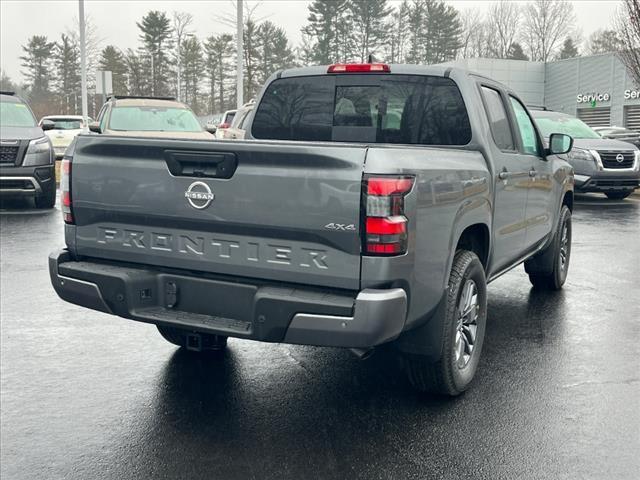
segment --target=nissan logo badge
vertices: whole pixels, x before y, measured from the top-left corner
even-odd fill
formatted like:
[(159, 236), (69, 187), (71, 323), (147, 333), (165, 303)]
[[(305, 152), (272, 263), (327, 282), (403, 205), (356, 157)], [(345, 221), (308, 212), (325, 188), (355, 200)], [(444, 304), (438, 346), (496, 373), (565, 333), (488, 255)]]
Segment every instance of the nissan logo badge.
[(196, 181), (190, 185), (185, 193), (185, 197), (191, 206), (196, 209), (204, 209), (208, 207), (214, 199), (214, 195), (208, 185), (201, 181)]
[(616, 156), (616, 160), (618, 163), (622, 163), (624, 161), (624, 157), (623, 154), (619, 154)]

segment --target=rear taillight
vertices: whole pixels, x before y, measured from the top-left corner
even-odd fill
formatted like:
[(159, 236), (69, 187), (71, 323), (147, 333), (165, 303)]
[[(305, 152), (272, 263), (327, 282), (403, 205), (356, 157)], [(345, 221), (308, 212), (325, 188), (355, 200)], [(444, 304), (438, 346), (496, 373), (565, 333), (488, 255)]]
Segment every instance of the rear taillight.
[(414, 177), (398, 176), (370, 176), (365, 178), (365, 206), (366, 210), (364, 244), (364, 253), (371, 255), (399, 255), (407, 252), (407, 241), (408, 237), (407, 226), (408, 221), (405, 215), (404, 204), (404, 197), (413, 189)]
[(72, 168), (71, 157), (65, 156), (61, 163), (61, 178), (60, 182), (61, 198), (61, 205), (64, 222), (68, 224), (74, 224), (74, 220), (72, 210), (71, 174)]
[(389, 65), (380, 63), (351, 63), (347, 64), (335, 64), (328, 67), (327, 73), (390, 73), (390, 69)]

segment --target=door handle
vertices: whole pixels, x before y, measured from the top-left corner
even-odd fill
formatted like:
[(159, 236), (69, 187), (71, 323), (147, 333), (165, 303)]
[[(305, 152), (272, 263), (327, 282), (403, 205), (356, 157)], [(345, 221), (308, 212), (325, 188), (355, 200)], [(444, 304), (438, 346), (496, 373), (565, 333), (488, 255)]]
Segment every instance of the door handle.
[(536, 171), (535, 169), (532, 169), (528, 172), (530, 177), (535, 177), (537, 172)]
[(504, 180), (508, 179), (511, 175), (505, 168), (503, 171), (499, 172), (498, 177), (500, 180)]

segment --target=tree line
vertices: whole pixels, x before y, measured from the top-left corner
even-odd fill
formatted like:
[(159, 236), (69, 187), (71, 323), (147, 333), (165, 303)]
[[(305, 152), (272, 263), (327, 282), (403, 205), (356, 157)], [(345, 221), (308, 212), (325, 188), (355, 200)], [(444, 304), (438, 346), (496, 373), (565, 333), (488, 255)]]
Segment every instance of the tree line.
[[(572, 5), (561, 0), (533, 0), (523, 4), (504, 0), (494, 2), (483, 15), (478, 10), (460, 11), (442, 0), (404, 0), (396, 5), (386, 0), (313, 0), (308, 7), (307, 23), (302, 27), (300, 44), (294, 48), (283, 29), (271, 21), (256, 19), (256, 6), (249, 8), (244, 19), (244, 99), (255, 96), (266, 79), (275, 71), (293, 66), (374, 60), (392, 63), (435, 64), (460, 58), (483, 57), (541, 61), (571, 58), (583, 53), (592, 54), (624, 50), (624, 41), (618, 29), (599, 30), (583, 41), (577, 29)], [(198, 38), (193, 31), (193, 16), (188, 13), (151, 10), (136, 23), (139, 34), (139, 46), (123, 50), (113, 45), (103, 45), (92, 23), (88, 23), (89, 88), (95, 86), (95, 70), (113, 71), (113, 93), (121, 95), (177, 96), (199, 114), (211, 114), (235, 107), (235, 36), (227, 33)], [(75, 113), (79, 111), (80, 63), (78, 36), (69, 30), (53, 42), (45, 36), (33, 35), (22, 48), (22, 73), (27, 82), (22, 86), (37, 113)], [(90, 114), (95, 115), (101, 100), (99, 96), (90, 101)], [(0, 88), (16, 87), (3, 73)]]

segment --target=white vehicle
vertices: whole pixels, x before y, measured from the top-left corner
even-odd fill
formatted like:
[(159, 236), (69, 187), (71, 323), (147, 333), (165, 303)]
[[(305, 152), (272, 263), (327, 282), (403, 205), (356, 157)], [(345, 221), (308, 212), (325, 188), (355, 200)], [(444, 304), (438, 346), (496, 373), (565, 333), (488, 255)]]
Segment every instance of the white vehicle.
[(243, 139), (245, 138), (247, 122), (255, 106), (255, 101), (250, 101), (242, 106), (235, 115), (230, 127), (223, 131), (223, 139)]
[(234, 110), (229, 110), (225, 112), (222, 116), (222, 121), (217, 127), (215, 135), (218, 139), (225, 139), (224, 133), (226, 129), (230, 128), (234, 118), (237, 111), (236, 109), (232, 109)]
[[(82, 116), (78, 115), (53, 115), (43, 117), (39, 123), (40, 127), (46, 119), (54, 123), (53, 129), (51, 129), (44, 132), (50, 139), (54, 148), (55, 156), (57, 160), (62, 159), (67, 148), (76, 135), (80, 133), (84, 127)], [(90, 118), (88, 120), (90, 124), (93, 120)]]

